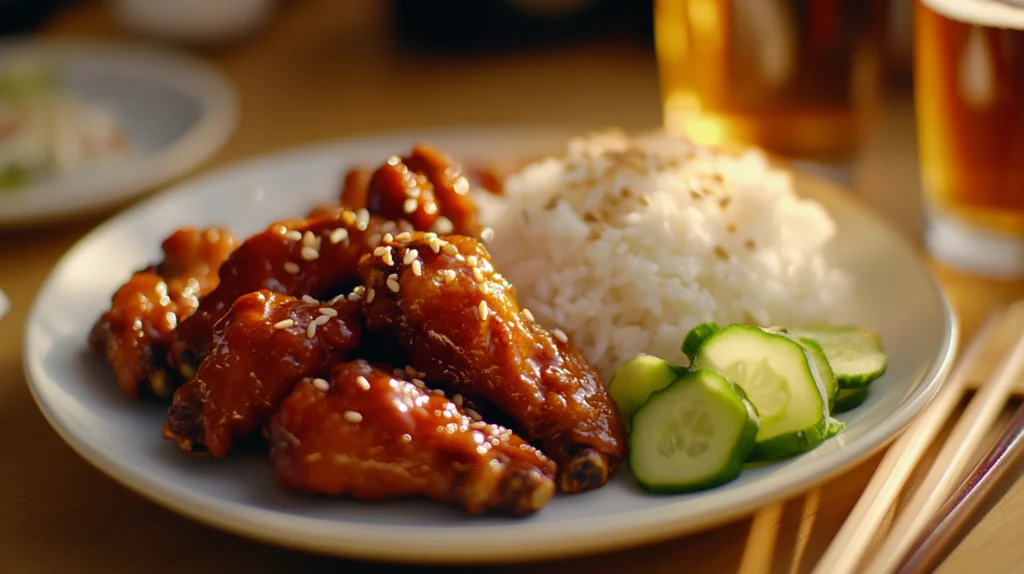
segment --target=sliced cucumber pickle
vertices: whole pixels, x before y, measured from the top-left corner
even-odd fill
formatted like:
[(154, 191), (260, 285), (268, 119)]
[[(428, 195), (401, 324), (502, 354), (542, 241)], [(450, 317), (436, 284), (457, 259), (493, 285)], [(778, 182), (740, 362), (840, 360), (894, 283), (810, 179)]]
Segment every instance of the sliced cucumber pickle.
[(809, 355), (812, 360), (811, 366), (816, 369), (819, 377), (824, 386), (830, 413), (832, 409), (839, 391), (838, 380), (823, 350), (819, 344), (812, 339), (806, 338), (798, 339)]
[(698, 325), (689, 331), (684, 340), (682, 346), (682, 350), (687, 357), (692, 361), (702, 343), (710, 336), (721, 329), (716, 322), (706, 322)]
[(841, 389), (838, 394), (832, 413), (840, 413), (847, 412), (859, 406), (865, 402), (868, 396), (868, 388), (862, 388), (858, 389)]
[(654, 393), (635, 414), (629, 436), (630, 466), (637, 481), (645, 490), (665, 493), (694, 491), (715, 487), (733, 480), (739, 475), (754, 446), (758, 430), (758, 419), (754, 408), (732, 384), (718, 373), (708, 370), (695, 370), (681, 375), (667, 387)]
[(770, 460), (791, 457), (815, 448), (825, 438), (828, 417), (826, 384), (821, 380), (810, 352), (799, 342), (785, 335), (766, 331), (758, 328), (736, 324), (722, 328), (703, 341), (693, 361), (693, 369), (714, 369), (741, 388), (757, 411), (760, 423), (755, 445), (749, 460)]
[(626, 361), (615, 371), (609, 384), (609, 394), (616, 405), (623, 420), (628, 422), (635, 412), (647, 401), (651, 394), (666, 387), (679, 377), (683, 370), (677, 368), (665, 361), (652, 355), (641, 354)]
[(887, 368), (887, 357), (876, 334), (866, 329), (855, 327), (820, 326), (790, 330), (792, 334), (802, 339), (812, 339), (820, 345), (834, 371), (840, 388), (864, 388), (884, 374)]

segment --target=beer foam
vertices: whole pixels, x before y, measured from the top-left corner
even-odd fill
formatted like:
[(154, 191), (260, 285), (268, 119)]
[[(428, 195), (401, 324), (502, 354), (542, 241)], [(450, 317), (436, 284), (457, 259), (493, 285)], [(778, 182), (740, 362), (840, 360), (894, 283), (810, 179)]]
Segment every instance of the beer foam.
[(948, 18), (968, 24), (999, 28), (1024, 30), (1024, 0), (922, 0), (922, 3), (934, 11)]

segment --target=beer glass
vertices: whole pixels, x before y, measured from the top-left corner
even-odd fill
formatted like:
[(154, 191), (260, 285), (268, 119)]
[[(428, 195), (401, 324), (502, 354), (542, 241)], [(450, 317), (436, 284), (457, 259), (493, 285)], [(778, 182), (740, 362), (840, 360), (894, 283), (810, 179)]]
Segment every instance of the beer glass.
[(704, 145), (755, 145), (777, 153), (802, 157), (842, 157), (856, 150), (880, 102), (888, 2), (884, 0), (655, 0), (655, 31), (665, 128), (685, 134)]
[(925, 244), (938, 260), (969, 270), (996, 276), (1024, 276), (1024, 2), (993, 0), (921, 0), (915, 8), (915, 88), (919, 147), (926, 223)]

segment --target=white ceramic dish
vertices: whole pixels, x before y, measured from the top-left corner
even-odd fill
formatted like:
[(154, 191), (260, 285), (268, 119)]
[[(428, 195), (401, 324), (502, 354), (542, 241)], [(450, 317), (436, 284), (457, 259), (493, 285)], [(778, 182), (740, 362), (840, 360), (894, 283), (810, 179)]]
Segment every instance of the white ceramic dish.
[(69, 173), (41, 178), (24, 188), (0, 193), (0, 226), (26, 225), (77, 217), (110, 208), (183, 174), (208, 158), (222, 146), (233, 130), (237, 120), (237, 106), (234, 92), (226, 78), (209, 65), (186, 54), (131, 44), (69, 43), (44, 44), (29, 41), (0, 43), (0, 70), (12, 59), (41, 57), (57, 65), (60, 80), (69, 93), (110, 108), (126, 133), (131, 155), (124, 160), (96, 166), (87, 166)]
[(843, 417), (849, 424), (843, 433), (806, 455), (773, 465), (748, 469), (737, 481), (714, 490), (692, 495), (652, 496), (639, 491), (624, 468), (607, 487), (587, 494), (557, 497), (534, 517), (518, 520), (499, 517), (470, 517), (430, 501), (406, 500), (368, 506), (345, 499), (314, 498), (277, 490), (267, 461), (260, 455), (235, 456), (219, 461), (189, 459), (160, 437), (165, 408), (134, 402), (121, 395), (105, 365), (88, 353), (86, 339), (89, 328), (129, 273), (157, 257), (160, 240), (178, 225), (229, 224), (243, 234), (260, 230), (274, 219), (302, 214), (314, 203), (335, 197), (343, 169), (350, 164), (373, 164), (419, 140), (430, 140), (466, 158), (521, 154), (531, 156), (557, 148), (565, 141), (550, 134), (526, 130), (468, 130), (379, 136), (341, 142), (255, 160), (192, 181), (120, 214), (88, 235), (58, 263), (34, 305), (27, 325), (24, 360), (34, 397), (53, 426), (83, 457), (123, 484), (169, 508), (203, 522), (264, 541), (327, 553), (392, 561), (503, 562), (608, 550), (666, 538), (736, 519), (766, 503), (796, 493), (851, 467), (890, 441), (931, 398), (949, 368), (957, 337), (956, 322), (944, 297), (912, 247), (871, 212), (831, 185), (798, 176), (799, 192), (823, 201), (837, 221), (839, 233), (830, 256), (856, 278), (853, 294), (834, 320), (868, 325), (878, 331), (892, 359), (887, 375), (875, 383), (867, 403)]

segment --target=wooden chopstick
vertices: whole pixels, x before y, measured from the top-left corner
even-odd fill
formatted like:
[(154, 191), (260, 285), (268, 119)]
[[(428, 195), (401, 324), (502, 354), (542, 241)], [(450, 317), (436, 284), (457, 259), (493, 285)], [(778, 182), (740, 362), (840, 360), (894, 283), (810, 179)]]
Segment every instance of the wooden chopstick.
[(959, 487), (910, 547), (908, 552), (899, 563), (898, 573), (903, 574), (930, 571), (947, 555), (956, 539), (962, 534), (968, 522), (1024, 452), (1024, 405), (1022, 405), (996, 443)]
[(960, 477), (972, 454), (976, 452), (991, 426), (1002, 411), (1019, 376), (1024, 367), (1024, 334), (1018, 334), (1014, 348), (1002, 363), (992, 380), (980, 389), (956, 424), (932, 465), (927, 475), (893, 525), (875, 558), (868, 565), (865, 571), (880, 574), (894, 572), (905, 553), (944, 502)]
[(930, 444), (961, 399), (967, 380), (972, 374), (975, 365), (990, 344), (1004, 317), (1004, 312), (996, 312), (989, 318), (966, 349), (956, 367), (923, 413), (904, 432), (889, 449), (869, 482), (858, 502), (814, 569), (814, 574), (849, 574), (855, 572), (867, 549), (903, 486)]

